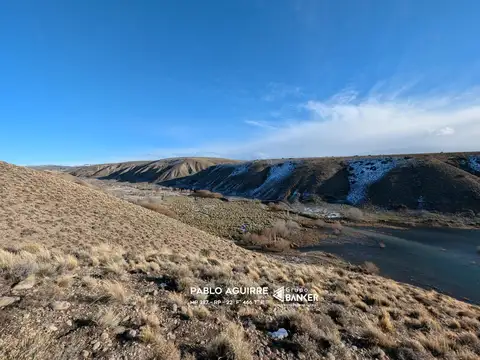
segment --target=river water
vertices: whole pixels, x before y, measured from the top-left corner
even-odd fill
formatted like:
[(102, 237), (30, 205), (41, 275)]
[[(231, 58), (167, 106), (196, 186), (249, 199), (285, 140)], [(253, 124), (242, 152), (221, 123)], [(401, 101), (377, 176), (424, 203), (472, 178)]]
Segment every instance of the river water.
[[(459, 299), (473, 303), (480, 304), (480, 254), (476, 252), (480, 243), (480, 230), (446, 229), (428, 229), (414, 228), (405, 230), (384, 228), (346, 228), (345, 241), (326, 243), (300, 249), (305, 252), (320, 250), (335, 254), (352, 263), (359, 264), (365, 261), (373, 261), (380, 269), (381, 275), (403, 282), (408, 283), (428, 289), (433, 289)], [(386, 247), (379, 246), (380, 242), (384, 243)]]

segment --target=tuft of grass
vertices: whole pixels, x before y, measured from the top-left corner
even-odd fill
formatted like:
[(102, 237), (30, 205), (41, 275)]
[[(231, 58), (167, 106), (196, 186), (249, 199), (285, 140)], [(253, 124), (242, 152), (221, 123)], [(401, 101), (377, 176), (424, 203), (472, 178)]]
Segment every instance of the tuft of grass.
[(160, 336), (156, 336), (153, 348), (154, 354), (154, 360), (181, 360), (181, 354), (179, 350), (175, 344), (171, 341), (167, 340)]
[(144, 343), (151, 344), (156, 342), (157, 336), (156, 329), (148, 325), (141, 327), (139, 336), (140, 340)]
[(59, 270), (66, 270), (71, 271), (78, 267), (78, 261), (76, 257), (72, 255), (68, 254), (66, 255), (55, 255), (54, 259), (57, 263), (59, 268)]
[(201, 305), (197, 306), (194, 306), (192, 310), (193, 315), (198, 318), (202, 320), (203, 320), (209, 317), (210, 313), (210, 312), (205, 306)]
[(121, 320), (120, 315), (116, 314), (112, 309), (103, 309), (96, 315), (95, 319), (95, 323), (99, 326), (106, 328), (114, 328), (119, 325), (120, 321)]
[(121, 283), (117, 281), (112, 281), (106, 280), (101, 283), (101, 287), (104, 297), (108, 300), (112, 302), (125, 303), (129, 300), (129, 295), (127, 291)]
[(72, 285), (74, 278), (74, 276), (70, 274), (68, 275), (64, 275), (60, 276), (56, 279), (56, 283), (59, 287), (66, 288), (70, 287)]
[(223, 332), (216, 337), (210, 344), (208, 348), (208, 353), (211, 358), (219, 359), (242, 360), (252, 360), (252, 349), (249, 343), (245, 339), (245, 334), (242, 327), (234, 323), (230, 323)]
[(394, 328), (393, 323), (392, 325), (390, 314), (385, 310), (383, 310), (382, 313), (379, 318), (379, 325), (382, 330), (386, 332), (393, 332)]
[(364, 328), (361, 333), (362, 338), (368, 343), (373, 346), (379, 346), (384, 348), (388, 348), (394, 346), (394, 341), (388, 336), (384, 334), (381, 330), (374, 326), (370, 324), (366, 324)]

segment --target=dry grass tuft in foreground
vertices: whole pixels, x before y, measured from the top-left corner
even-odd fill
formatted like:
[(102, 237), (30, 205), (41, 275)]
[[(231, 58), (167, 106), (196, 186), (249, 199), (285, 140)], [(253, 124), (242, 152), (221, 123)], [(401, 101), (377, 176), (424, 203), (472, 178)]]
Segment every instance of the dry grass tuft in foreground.
[(252, 354), (252, 350), (249, 344), (245, 340), (245, 334), (242, 327), (234, 323), (230, 323), (223, 332), (214, 339), (210, 344), (208, 350), (208, 354), (210, 358), (215, 359), (249, 360), (253, 360)]

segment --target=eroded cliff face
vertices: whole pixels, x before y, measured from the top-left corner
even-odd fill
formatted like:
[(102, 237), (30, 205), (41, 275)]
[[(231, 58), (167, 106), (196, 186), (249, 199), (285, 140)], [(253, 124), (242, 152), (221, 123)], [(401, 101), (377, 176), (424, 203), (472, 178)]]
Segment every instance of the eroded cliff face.
[(275, 160), (263, 160), (234, 164), (222, 164), (214, 166), (190, 176), (163, 182), (164, 185), (194, 189), (206, 189), (227, 195), (276, 201), (281, 200), (308, 202), (316, 199), (333, 202), (341, 202), (357, 205), (371, 204), (387, 208), (394, 208), (400, 206), (416, 209), (438, 210), (444, 212), (458, 212), (468, 210), (480, 212), (480, 156), (476, 154), (464, 155), (439, 154), (426, 156), (380, 156), (360, 158), (326, 158)]

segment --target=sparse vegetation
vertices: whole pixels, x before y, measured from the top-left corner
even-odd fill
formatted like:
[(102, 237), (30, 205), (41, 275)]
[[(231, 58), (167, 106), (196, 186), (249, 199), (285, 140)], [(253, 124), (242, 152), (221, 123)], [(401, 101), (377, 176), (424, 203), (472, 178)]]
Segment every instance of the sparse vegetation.
[(215, 338), (209, 346), (208, 351), (210, 358), (217, 359), (240, 360), (252, 360), (252, 353), (250, 345), (245, 340), (244, 330), (239, 325), (231, 323), (227, 326), (225, 330)]
[(146, 199), (148, 200), (144, 200), (137, 202), (137, 204), (143, 207), (161, 214), (178, 220), (178, 216), (171, 210), (156, 201), (151, 199)]
[(222, 199), (223, 197), (223, 195), (219, 193), (208, 191), (210, 190), (196, 190), (195, 192), (190, 195), (194, 197), (205, 198)]
[(365, 262), (364, 262), (363, 266), (362, 266), (365, 271), (370, 274), (379, 274), (380, 272), (380, 270), (373, 262), (367, 261)]
[(356, 208), (350, 208), (345, 212), (344, 216), (349, 220), (356, 221), (361, 221), (364, 219), (364, 215), (362, 211), (360, 209)]
[[(333, 260), (328, 266), (304, 264), (299, 256), (289, 262), (289, 254), (263, 254), (245, 250), (229, 240), (217, 237), (100, 192), (56, 179), (52, 176), (0, 163), (0, 193), (2, 200), (0, 223), (0, 269), (2, 328), (0, 340), (0, 357), (7, 359), (65, 359), (85, 357), (152, 359), (213, 358), (249, 360), (261, 357), (296, 359), (325, 358), (348, 359), (361, 354), (367, 359), (387, 357), (410, 359), (441, 357), (448, 359), (474, 359), (478, 354), (479, 308), (442, 295), (381, 278), (368, 265), (363, 269), (368, 275), (353, 267), (337, 267)], [(245, 235), (265, 244), (284, 241), (290, 249), (289, 237), (307, 232), (303, 220), (280, 212), (266, 211), (255, 203), (262, 218), (244, 211), (242, 221), (227, 223), (232, 233), (247, 223), (249, 232)], [(249, 287), (267, 286), (271, 288), (303, 286), (320, 297), (320, 301), (306, 306), (286, 306), (269, 295), (263, 304), (247, 303), (256, 297), (215, 295), (192, 296), (189, 287), (225, 287), (238, 285)], [(195, 204), (194, 210), (178, 211), (179, 218), (191, 216), (211, 222), (213, 212), (241, 206), (237, 204), (187, 198), (187, 204)], [(332, 223), (310, 221), (311, 231), (331, 235)], [(271, 334), (282, 327), (287, 331), (287, 338), (274, 339)], [(29, 232), (20, 233), (26, 227), (56, 230), (35, 232), (33, 241)], [(207, 207), (212, 203), (220, 203), (217, 211)], [(221, 307), (212, 302), (220, 299), (224, 301)], [(13, 204), (19, 204), (12, 213)]]

